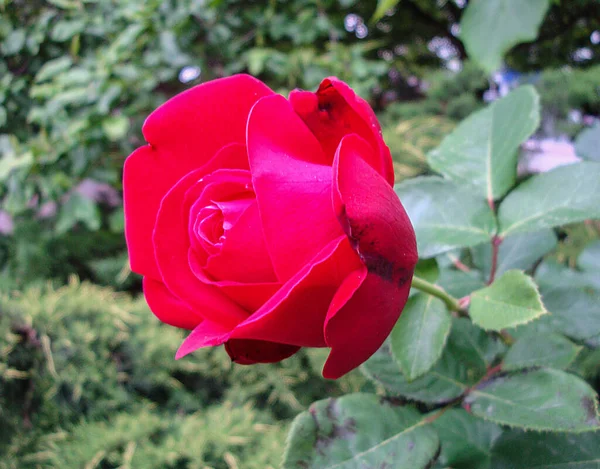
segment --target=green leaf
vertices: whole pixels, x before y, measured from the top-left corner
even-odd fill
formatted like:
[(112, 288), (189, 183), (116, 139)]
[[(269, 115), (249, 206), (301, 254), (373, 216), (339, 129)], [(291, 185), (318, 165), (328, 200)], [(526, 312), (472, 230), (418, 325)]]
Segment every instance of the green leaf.
[(504, 358), (502, 368), (505, 370), (513, 370), (541, 366), (560, 369), (566, 369), (575, 359), (582, 347), (578, 346), (559, 334), (550, 333), (548, 334), (530, 334), (519, 338), (509, 350)]
[(543, 292), (547, 293), (553, 289), (566, 287), (579, 288), (583, 288), (587, 287), (600, 289), (600, 277), (593, 271), (585, 271), (581, 272), (573, 270), (551, 259), (546, 259), (537, 268), (535, 274), (535, 279)]
[(42, 82), (51, 78), (65, 71), (70, 68), (73, 62), (70, 56), (63, 56), (46, 62), (45, 62), (38, 72), (35, 78), (36, 82)]
[(453, 320), (451, 331), (441, 357), (431, 371), (411, 382), (403, 376), (399, 365), (393, 358), (388, 340), (367, 362), (362, 365), (361, 369), (368, 378), (379, 384), (383, 385), (390, 394), (402, 396), (422, 402), (433, 404), (439, 404), (448, 402), (460, 396), (484, 376), (486, 369), (500, 350), (501, 345), (467, 320), (462, 318)]
[(427, 372), (436, 362), (440, 358), (451, 328), (451, 318), (443, 302), (433, 296), (421, 293), (409, 299), (399, 319), (391, 333), (391, 342), (392, 352), (399, 364), (406, 379), (412, 381)]
[(471, 0), (462, 16), (460, 25), (461, 29), (460, 37), (464, 44), (470, 58), (476, 62), (489, 73), (496, 71), (501, 67), (505, 53), (517, 44), (534, 40), (537, 36), (539, 28), (550, 4), (550, 0)]
[(426, 423), (423, 416), (414, 409), (394, 405), (378, 396), (366, 394), (351, 394), (338, 398), (331, 398), (315, 402), (310, 406), (309, 410), (298, 415), (292, 424), (284, 457), (282, 469), (358, 469), (368, 467), (393, 467), (397, 469), (425, 469), (435, 460), (440, 444), (436, 433), (432, 426)]
[(551, 329), (564, 334), (574, 339), (581, 340), (587, 339), (600, 334), (600, 292), (586, 288), (558, 287), (547, 291), (543, 290), (543, 300), (547, 309), (551, 314), (539, 321), (543, 325), (547, 325)]
[(439, 147), (428, 154), (427, 159), (432, 168), (460, 185), (466, 185), (488, 200), (495, 200), (506, 194), (515, 184), (517, 171), (517, 158), (520, 145), (528, 139), (538, 127), (540, 119), (539, 97), (533, 86), (527, 85), (513, 91), (503, 98), (474, 113), (462, 122), (452, 133), (445, 137)]
[(536, 284), (531, 278), (521, 271), (513, 270), (507, 272), (489, 286), (472, 293), (469, 313), (474, 323), (485, 329), (492, 330), (499, 330), (527, 323), (547, 313), (541, 300)]
[(26, 38), (26, 31), (20, 28), (12, 31), (7, 35), (4, 39), (1, 44), (0, 49), (4, 55), (12, 55), (16, 54), (21, 51), (21, 50), (25, 44)]
[(487, 203), (465, 188), (438, 177), (418, 177), (394, 186), (410, 218), (416, 233), (419, 253), (420, 257), (428, 258), (456, 248), (473, 246), (490, 240), (496, 231), (496, 224), (494, 215)]
[(579, 256), (577, 260), (577, 264), (580, 269), (584, 271), (595, 272), (600, 272), (600, 240), (596, 240), (586, 246)]
[(451, 467), (457, 469), (489, 469), (491, 460), (491, 447), (502, 433), (502, 429), (498, 425), (478, 418), (468, 413), (463, 409), (450, 409), (432, 423), (442, 443), (442, 449), (438, 461), (443, 467)]
[(371, 19), (371, 23), (375, 23), (379, 20), (385, 16), (386, 12), (395, 7), (399, 2), (399, 0), (377, 0), (377, 7)]
[(62, 42), (71, 39), (75, 35), (80, 33), (84, 30), (85, 26), (85, 20), (59, 20), (54, 26), (52, 30), (50, 35), (51, 39), (58, 42)]
[[(29, 169), (34, 163), (33, 155), (30, 151), (18, 156), (12, 151), (6, 151), (0, 159), (0, 181), (5, 181), (14, 170), (23, 169)], [(0, 142), (0, 148), (2, 148), (2, 144)]]
[(454, 269), (443, 269), (437, 282), (436, 283), (452, 296), (459, 298), (469, 295), (474, 291), (485, 287), (485, 282), (484, 282), (480, 272), (473, 270), (469, 272), (466, 272)]
[(492, 462), (491, 469), (521, 469), (525, 468), (538, 469), (598, 469), (600, 462), (600, 432), (590, 432), (577, 434), (561, 433), (542, 433), (513, 430), (505, 433), (498, 439), (492, 450)]
[[(507, 271), (512, 269), (527, 270), (534, 266), (537, 261), (557, 246), (557, 238), (553, 230), (547, 229), (533, 233), (523, 233), (507, 237), (502, 242), (499, 248), (496, 275), (500, 275)], [(490, 272), (492, 261), (492, 248), (491, 243), (487, 243), (472, 248), (473, 261), (478, 268), (484, 272)]]
[(92, 231), (99, 230), (101, 223), (100, 211), (94, 201), (88, 198), (84, 197), (77, 193), (73, 193), (61, 208), (56, 227), (56, 231), (60, 234), (64, 234), (72, 228), (78, 223), (81, 223)]
[(590, 162), (582, 162), (556, 168), (552, 171), (534, 176), (513, 190), (500, 205), (499, 212), (500, 236), (505, 237), (510, 234), (529, 232), (535, 231), (594, 218), (600, 218), (600, 163)]
[(590, 431), (600, 428), (600, 422), (597, 411), (597, 397), (595, 392), (586, 382), (575, 376), (559, 370), (549, 369), (538, 369), (528, 371), (501, 375), (484, 382), (471, 392), (465, 400), (473, 414), (500, 424), (538, 430), (573, 432)]
[(593, 126), (582, 131), (577, 137), (575, 143), (575, 148), (576, 154), (582, 158), (589, 160), (600, 162), (600, 122), (596, 122)]

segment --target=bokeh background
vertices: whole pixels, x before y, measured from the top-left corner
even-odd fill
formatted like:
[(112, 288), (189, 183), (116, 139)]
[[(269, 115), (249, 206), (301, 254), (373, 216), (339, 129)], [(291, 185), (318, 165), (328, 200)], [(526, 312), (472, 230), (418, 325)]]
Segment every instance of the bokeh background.
[[(176, 363), (172, 357), (184, 334), (159, 324), (140, 297), (141, 279), (129, 270), (123, 232), (121, 178), (124, 158), (143, 141), (140, 128), (146, 116), (172, 95), (204, 81), (240, 72), (252, 73), (283, 94), (294, 88), (315, 89), (323, 77), (335, 75), (351, 84), (377, 111), (394, 158), (397, 180), (426, 172), (425, 156), (462, 119), (522, 83), (532, 83), (541, 94), (543, 115), (540, 130), (523, 148), (520, 171), (537, 172), (575, 160), (600, 143), (600, 3), (596, 0), (553, 0), (534, 41), (512, 47), (499, 71), (490, 74), (470, 60), (461, 38), (461, 19), (468, 0), (359, 1), (355, 0), (0, 0), (0, 468), (164, 468), (261, 469), (278, 467), (291, 418), (316, 399), (359, 390), (377, 391), (356, 371), (336, 382), (322, 380), (320, 373), (326, 350), (303, 351), (283, 364), (250, 367), (232, 366), (223, 350), (204, 350)], [(567, 226), (553, 258), (572, 264), (584, 245), (599, 236), (597, 223)]]

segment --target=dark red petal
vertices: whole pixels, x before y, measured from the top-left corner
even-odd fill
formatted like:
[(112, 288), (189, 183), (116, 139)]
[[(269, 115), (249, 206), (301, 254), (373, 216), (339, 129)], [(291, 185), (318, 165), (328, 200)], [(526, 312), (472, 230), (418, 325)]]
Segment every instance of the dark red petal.
[[(368, 273), (359, 287), (346, 303), (344, 297), (333, 303), (325, 324), (325, 337), (328, 345), (332, 349), (323, 369), (323, 377), (330, 379), (337, 379), (358, 366), (369, 358), (382, 344), (393, 328), (406, 302), (410, 289), (410, 279), (400, 286), (392, 284), (386, 279), (372, 273)], [(350, 280), (351, 287), (343, 290), (352, 290), (361, 279), (363, 272), (358, 272), (354, 284)], [(341, 308), (336, 310), (338, 304), (344, 304)]]
[(138, 273), (160, 279), (152, 254), (152, 230), (161, 199), (181, 177), (193, 170), (199, 168), (212, 158), (222, 147), (233, 143), (244, 144), (247, 119), (250, 110), (257, 100), (272, 93), (267, 86), (250, 76), (239, 75), (212, 81), (192, 88), (168, 101), (151, 114), (144, 124), (143, 130), (146, 140), (151, 144), (137, 150), (126, 160), (123, 177), (126, 235), (132, 269)]
[(183, 342), (178, 350), (176, 354), (176, 359), (179, 359), (190, 353), (191, 353), (200, 348), (212, 346), (217, 346), (223, 344), (229, 337), (229, 329), (221, 324), (206, 320), (197, 326)]
[[(349, 299), (340, 297), (332, 303), (325, 325), (325, 338), (332, 351), (324, 369), (324, 377), (336, 378), (356, 367), (376, 351), (391, 331), (407, 300), (415, 265), (418, 259), (414, 232), (411, 223), (396, 194), (383, 178), (365, 162), (364, 156), (373, 151), (371, 146), (357, 136), (348, 136), (343, 139), (337, 152), (334, 164), (334, 185), (333, 196), (336, 213), (350, 240), (366, 267), (368, 274), (360, 273), (356, 276), (364, 279), (361, 285)], [(343, 297), (345, 289), (339, 293)]]
[(321, 347), (326, 345), (323, 333), (323, 325), (331, 302), (339, 286), (347, 275), (361, 266), (361, 262), (345, 236), (341, 236), (327, 245), (312, 262), (297, 273), (254, 314), (245, 321), (239, 324), (232, 333), (232, 338), (246, 338), (278, 341), (298, 346)]
[(375, 151), (367, 161), (374, 169), (386, 179), (391, 186), (394, 182), (394, 176), (393, 165), (390, 152), (382, 137), (381, 130), (377, 119), (372, 109), (367, 102), (358, 96), (348, 85), (334, 77), (324, 79), (316, 93), (297, 90), (290, 92), (290, 101), (295, 110), (317, 138), (323, 147), (327, 156), (331, 162), (342, 138), (347, 135), (355, 133), (361, 136), (372, 146)]
[(177, 327), (187, 329), (193, 329), (202, 321), (202, 317), (193, 312), (188, 306), (171, 293), (162, 282), (156, 281), (148, 277), (143, 278), (143, 289), (146, 300), (151, 310), (159, 320), (167, 324)]
[(386, 278), (391, 282), (397, 284), (409, 282), (418, 258), (415, 235), (411, 222), (394, 190), (365, 161), (373, 150), (364, 140), (354, 134), (343, 139), (338, 150), (334, 164), (334, 180), (333, 197), (334, 209), (341, 224), (369, 271)]
[(214, 286), (205, 284), (197, 278), (191, 270), (188, 261), (188, 252), (190, 245), (188, 234), (188, 213), (184, 202), (187, 191), (196, 184), (203, 173), (202, 169), (191, 172), (180, 180), (163, 199), (159, 210), (153, 235), (154, 251), (159, 270), (164, 282), (168, 289), (204, 318), (227, 326), (231, 328), (248, 316), (246, 312)]
[(300, 347), (284, 344), (258, 340), (232, 339), (225, 343), (225, 348), (233, 362), (240, 364), (247, 365), (258, 363), (272, 363), (280, 361), (290, 357), (298, 351)]
[(342, 234), (339, 224), (336, 220), (331, 201), (332, 168), (319, 164), (324, 158), (320, 145), (298, 116), (294, 112), (288, 102), (281, 96), (271, 96), (261, 99), (252, 110), (248, 123), (247, 144), (252, 177), (268, 249), (276, 273), (280, 281), (285, 282), (312, 259), (322, 248)]

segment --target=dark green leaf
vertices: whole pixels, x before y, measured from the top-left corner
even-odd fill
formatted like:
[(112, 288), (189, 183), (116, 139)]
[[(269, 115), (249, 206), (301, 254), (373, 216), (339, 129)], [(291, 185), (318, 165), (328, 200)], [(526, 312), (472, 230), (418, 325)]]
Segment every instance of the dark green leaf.
[(438, 461), (443, 467), (451, 467), (455, 469), (489, 469), (491, 458), (491, 447), (502, 433), (502, 429), (498, 425), (478, 418), (468, 413), (463, 409), (450, 409), (432, 423), (439, 436), (442, 449)]
[(461, 18), (461, 31), (460, 38), (464, 42), (468, 55), (489, 73), (496, 71), (501, 67), (504, 54), (518, 43), (534, 40), (537, 36), (539, 28), (550, 4), (550, 0), (471, 0)]
[(460, 185), (470, 187), (484, 199), (493, 200), (500, 198), (514, 186), (517, 172), (517, 153), (520, 145), (530, 137), (539, 125), (540, 115), (538, 94), (532, 86), (523, 86), (485, 108), (471, 115), (443, 140), (438, 148), (429, 153), (428, 160), (432, 168)]
[(591, 432), (578, 434), (525, 432), (515, 430), (505, 433), (498, 439), (492, 450), (492, 469), (598, 469), (600, 465), (600, 432)]
[(412, 222), (415, 229), (420, 257), (428, 258), (459, 247), (470, 247), (490, 240), (496, 231), (496, 224), (494, 215), (487, 203), (466, 188), (458, 186), (451, 182), (437, 177), (418, 177), (397, 185), (395, 189), (401, 200)]
[(575, 376), (559, 370), (549, 369), (538, 369), (501, 375), (484, 382), (471, 392), (465, 401), (469, 405), (473, 414), (500, 424), (521, 427), (527, 429), (570, 432), (591, 431), (599, 428), (600, 422), (597, 411), (597, 394), (586, 382)]
[(541, 366), (560, 369), (566, 369), (574, 360), (582, 348), (574, 344), (563, 336), (553, 333), (546, 334), (530, 334), (519, 338), (509, 350), (504, 358), (502, 366), (504, 370), (513, 370)]
[(547, 313), (542, 302), (535, 282), (528, 276), (521, 271), (512, 270), (505, 273), (491, 285), (475, 292), (471, 296), (471, 301), (469, 309), (469, 313), (474, 323), (485, 329), (492, 330), (499, 330), (527, 323)]
[(513, 190), (500, 205), (499, 212), (500, 235), (504, 237), (510, 234), (522, 233), (535, 231), (594, 218), (600, 218), (600, 163), (590, 162), (582, 162), (556, 168), (552, 171), (534, 176)]
[[(557, 243), (557, 238), (552, 230), (549, 229), (533, 233), (524, 233), (510, 236), (503, 240), (499, 248), (496, 275), (498, 276), (509, 270), (513, 269), (528, 270), (541, 258), (556, 247)], [(492, 260), (492, 250), (491, 243), (487, 243), (472, 248), (473, 260), (477, 267), (484, 272), (490, 272)]]
[(424, 469), (435, 460), (439, 447), (439, 440), (435, 431), (430, 424), (426, 424), (422, 415), (413, 408), (396, 406), (374, 395), (364, 394), (352, 394), (337, 398), (332, 398), (316, 402), (310, 406), (309, 410), (298, 415), (292, 424), (283, 463), (281, 469), (361, 469), (367, 467), (393, 467), (397, 469)]
[(391, 333), (391, 342), (392, 352), (400, 366), (404, 375), (408, 381), (412, 381), (427, 372), (436, 362), (440, 357), (451, 329), (451, 318), (443, 302), (430, 295), (420, 293), (409, 299), (399, 319)]
[(439, 404), (450, 401), (458, 397), (477, 382), (484, 376), (486, 369), (500, 350), (500, 345), (466, 319), (455, 319), (445, 348), (440, 359), (431, 371), (411, 382), (407, 381), (402, 374), (400, 367), (393, 358), (388, 342), (362, 366), (362, 370), (369, 378), (385, 387), (390, 394), (402, 396), (422, 402)]

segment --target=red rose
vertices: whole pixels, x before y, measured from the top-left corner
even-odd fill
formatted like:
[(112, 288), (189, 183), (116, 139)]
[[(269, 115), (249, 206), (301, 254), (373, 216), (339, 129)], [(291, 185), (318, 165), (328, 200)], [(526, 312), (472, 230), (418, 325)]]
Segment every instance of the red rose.
[(202, 84), (171, 99), (149, 116), (142, 130), (149, 145), (139, 148), (126, 160), (124, 174), (126, 234), (132, 269), (144, 276), (144, 294), (153, 313), (166, 324), (193, 330), (176, 353), (179, 358), (201, 347), (223, 344), (234, 362), (246, 364), (279, 361), (294, 354), (301, 347), (331, 347), (322, 375), (335, 379), (356, 367), (374, 353), (390, 332), (406, 302), (417, 257), (415, 236), (410, 221), (392, 188), (394, 176), (391, 158), (372, 109), (344, 83), (334, 78), (324, 79), (317, 92), (292, 91), (288, 101), (251, 76), (239, 75)]

